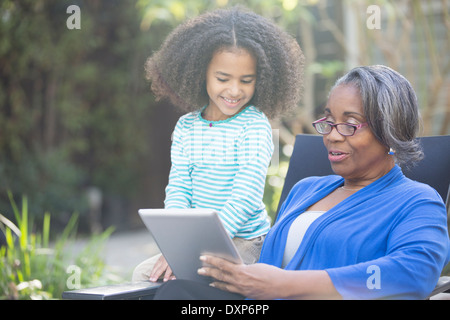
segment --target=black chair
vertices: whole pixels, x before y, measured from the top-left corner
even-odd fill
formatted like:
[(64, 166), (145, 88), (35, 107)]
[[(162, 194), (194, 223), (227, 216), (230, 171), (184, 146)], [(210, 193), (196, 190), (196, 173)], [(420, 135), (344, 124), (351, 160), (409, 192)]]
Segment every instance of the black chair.
[[(423, 160), (413, 167), (403, 171), (406, 176), (413, 180), (425, 183), (436, 189), (446, 203), (448, 218), (450, 220), (449, 208), (450, 202), (450, 135), (445, 136), (437, 136), (423, 137), (419, 138), (425, 156)], [(322, 136), (301, 134), (296, 136), (296, 139), (293, 152), (290, 159), (289, 166), (282, 192), (278, 206), (277, 213), (293, 186), (302, 179), (311, 176), (323, 176), (333, 174), (327, 155), (327, 151), (323, 143)], [(435, 289), (428, 298), (440, 293), (450, 291), (450, 277), (441, 277)]]
[[(333, 174), (327, 155), (327, 151), (322, 141), (322, 136), (316, 135), (299, 134), (297, 135), (292, 156), (291, 156), (288, 170), (278, 206), (277, 213), (291, 189), (297, 182), (306, 177), (313, 176), (323, 176)], [(425, 155), (424, 159), (415, 166), (410, 169), (403, 170), (404, 174), (411, 179), (428, 184), (438, 191), (444, 201), (446, 201), (449, 192), (450, 178), (450, 135), (445, 136), (436, 136), (424, 137), (418, 138), (421, 144)]]
[(322, 141), (322, 136), (316, 135), (300, 134), (296, 136), (294, 148), (290, 160), (288, 169), (279, 202), (277, 211), (277, 215), (281, 206), (292, 188), (296, 183), (304, 178), (312, 176), (324, 176), (334, 174), (331, 168), (327, 155), (327, 151)]

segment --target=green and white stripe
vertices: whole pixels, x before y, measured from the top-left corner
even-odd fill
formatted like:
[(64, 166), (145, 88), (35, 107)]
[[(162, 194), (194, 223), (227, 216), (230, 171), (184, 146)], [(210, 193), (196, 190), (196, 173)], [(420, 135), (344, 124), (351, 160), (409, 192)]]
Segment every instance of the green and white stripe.
[(190, 113), (180, 118), (173, 133), (171, 155), (172, 165), (169, 177), (169, 183), (166, 189), (165, 208), (206, 208), (215, 209), (219, 214), (226, 229), (231, 237), (240, 237), (249, 239), (266, 234), (269, 228), (269, 220), (262, 200), (266, 175), (273, 151), (272, 130), (269, 122), (264, 114), (253, 106), (249, 106), (236, 115), (226, 120), (213, 122), (207, 121), (201, 117), (201, 110)]

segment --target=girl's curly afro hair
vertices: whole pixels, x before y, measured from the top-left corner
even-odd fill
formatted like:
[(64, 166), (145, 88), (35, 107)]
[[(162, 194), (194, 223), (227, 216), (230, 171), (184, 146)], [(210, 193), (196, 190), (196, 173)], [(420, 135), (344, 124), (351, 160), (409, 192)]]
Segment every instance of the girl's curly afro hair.
[(250, 103), (265, 113), (268, 117), (272, 118), (296, 106), (300, 99), (302, 90), (304, 56), (296, 40), (269, 20), (256, 14), (237, 7), (229, 9), (221, 9), (203, 14), (178, 26), (167, 38), (160, 49), (147, 60), (145, 67), (147, 79), (151, 81), (151, 88), (158, 99), (167, 98), (173, 104), (188, 112), (196, 110), (207, 104), (209, 100), (206, 90), (206, 71), (214, 53), (220, 50), (227, 50), (235, 48), (245, 49), (254, 56), (257, 62), (257, 75), (255, 93)]

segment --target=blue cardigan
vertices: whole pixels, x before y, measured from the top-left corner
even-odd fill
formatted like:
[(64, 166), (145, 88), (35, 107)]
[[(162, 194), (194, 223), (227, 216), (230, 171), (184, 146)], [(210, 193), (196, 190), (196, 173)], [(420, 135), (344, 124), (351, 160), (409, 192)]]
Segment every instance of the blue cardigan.
[[(406, 178), (399, 167), (395, 166), (389, 173), (341, 202), (316, 220), (308, 229), (295, 255), (285, 268), (287, 270), (326, 270), (338, 292), (346, 299), (423, 299), (432, 291), (437, 282), (443, 267), (447, 264), (450, 258), (447, 218), (445, 206), (439, 194), (429, 186)], [(298, 215), (304, 212), (307, 208), (339, 187), (343, 185), (344, 179), (339, 176), (305, 178), (295, 185), (282, 206), (277, 220), (265, 240), (259, 262), (281, 267), (289, 227)]]

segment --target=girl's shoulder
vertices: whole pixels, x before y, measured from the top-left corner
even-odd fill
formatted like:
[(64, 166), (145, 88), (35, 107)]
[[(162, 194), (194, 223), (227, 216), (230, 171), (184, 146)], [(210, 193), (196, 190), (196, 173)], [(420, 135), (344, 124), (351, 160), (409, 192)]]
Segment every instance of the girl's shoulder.
[(177, 122), (176, 127), (180, 128), (183, 127), (188, 127), (192, 125), (198, 118), (199, 112), (201, 111), (196, 110), (183, 115), (179, 118)]
[(246, 109), (245, 111), (249, 114), (249, 116), (259, 119), (263, 119), (267, 120), (267, 116), (263, 112), (253, 105), (249, 105)]
[(240, 134), (245, 136), (247, 134), (254, 135), (258, 135), (271, 136), (272, 132), (272, 127), (268, 119), (264, 113), (257, 108), (251, 105), (241, 112), (241, 114), (232, 121), (232, 126), (239, 128), (238, 130)]
[(252, 124), (259, 123), (264, 125), (268, 125), (270, 128), (270, 124), (268, 119), (266, 115), (260, 110), (254, 106), (250, 105), (243, 111), (242, 112), (240, 116), (235, 119), (244, 122), (248, 124)]

